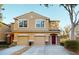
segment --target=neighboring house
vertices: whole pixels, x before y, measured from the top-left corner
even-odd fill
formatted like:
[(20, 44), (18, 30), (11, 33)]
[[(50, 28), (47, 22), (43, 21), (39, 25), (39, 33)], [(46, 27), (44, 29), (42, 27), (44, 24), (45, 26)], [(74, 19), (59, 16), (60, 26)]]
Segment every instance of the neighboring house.
[(7, 39), (7, 32), (10, 32), (10, 26), (2, 22), (0, 22), (0, 43), (4, 42), (8, 42), (6, 41)]
[(59, 44), (59, 37), (60, 31), (59, 27), (60, 29), (59, 24), (60, 21), (58, 20), (50, 20), (50, 18), (46, 17), (34, 12), (30, 12), (25, 14), (14, 18), (15, 20), (15, 22), (11, 24), (11, 28), (12, 34), (11, 32), (13, 42), (17, 42), (17, 45), (27, 45), (31, 44), (36, 45), (44, 45), (45, 43), (46, 42), (50, 44)]

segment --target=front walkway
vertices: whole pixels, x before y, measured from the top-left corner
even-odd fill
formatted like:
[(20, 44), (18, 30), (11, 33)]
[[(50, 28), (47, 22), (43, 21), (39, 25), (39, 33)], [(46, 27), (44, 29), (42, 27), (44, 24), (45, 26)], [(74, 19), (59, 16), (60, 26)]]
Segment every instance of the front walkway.
[(71, 55), (73, 54), (69, 51), (68, 51), (63, 47), (59, 45), (50, 45), (46, 46), (35, 46), (31, 47), (28, 51), (25, 52), (21, 55)]

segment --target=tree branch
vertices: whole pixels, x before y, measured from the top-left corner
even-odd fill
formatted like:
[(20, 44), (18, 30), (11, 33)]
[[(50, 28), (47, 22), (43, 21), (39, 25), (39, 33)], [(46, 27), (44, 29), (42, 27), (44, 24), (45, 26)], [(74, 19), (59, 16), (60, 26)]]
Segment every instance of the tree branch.
[(73, 17), (72, 19), (73, 15), (70, 13), (69, 13), (72, 25), (73, 23), (74, 25), (73, 21)]
[(78, 25), (79, 21), (79, 18), (77, 22), (77, 17), (79, 13), (79, 11), (76, 13), (74, 10), (75, 17), (74, 26)]
[(79, 20), (78, 18), (78, 20), (77, 23), (74, 24), (75, 28), (77, 24), (78, 26)]
[(77, 14), (74, 10), (75, 18), (74, 23), (76, 23), (78, 12)]
[(69, 8), (70, 7), (63, 4), (60, 5), (62, 6), (69, 12), (70, 12)]

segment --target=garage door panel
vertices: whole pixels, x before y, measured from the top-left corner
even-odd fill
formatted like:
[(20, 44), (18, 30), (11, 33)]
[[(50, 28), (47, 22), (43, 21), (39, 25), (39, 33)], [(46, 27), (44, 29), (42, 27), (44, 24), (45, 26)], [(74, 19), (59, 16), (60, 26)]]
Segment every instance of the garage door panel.
[(45, 37), (39, 36), (40, 37), (35, 37), (35, 45), (44, 45), (45, 43)]
[(28, 41), (29, 37), (18, 37), (18, 41), (17, 44), (20, 45), (28, 45)]

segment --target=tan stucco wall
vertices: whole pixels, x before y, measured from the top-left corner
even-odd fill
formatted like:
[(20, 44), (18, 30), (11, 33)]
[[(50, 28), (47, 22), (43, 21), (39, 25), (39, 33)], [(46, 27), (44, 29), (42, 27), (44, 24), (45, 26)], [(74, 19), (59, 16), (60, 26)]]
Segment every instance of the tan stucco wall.
[[(15, 21), (12, 25), (11, 23), (11, 30), (15, 32), (20, 31), (18, 32), (25, 31), (23, 32), (34, 31), (48, 31), (54, 29), (59, 30), (60, 28), (59, 22), (60, 24), (59, 20), (52, 20), (52, 21), (47, 17), (43, 16), (33, 12), (29, 12), (31, 13), (27, 13), (23, 15), (19, 16), (15, 18), (14, 17)], [(36, 23), (35, 25), (36, 20), (37, 20), (40, 19), (44, 20), (44, 28), (36, 28)], [(23, 19), (27, 20), (27, 27), (23, 28), (20, 28), (19, 26), (19, 22), (22, 18)]]
[[(27, 27), (23, 28), (20, 28), (19, 25), (19, 20), (15, 20), (15, 22), (12, 26), (12, 30), (16, 31), (20, 31), (18, 32), (23, 31), (47, 31), (55, 29), (55, 30), (59, 30), (60, 29), (59, 22), (60, 21), (50, 21), (49, 23), (49, 20), (46, 20), (44, 18), (44, 22), (45, 20), (44, 24), (45, 25), (44, 28), (36, 28), (35, 25), (35, 21), (39, 19), (35, 19), (30, 21), (30, 19), (27, 20), (26, 18), (27, 22)], [(41, 19), (41, 18), (40, 17), (40, 19)]]
[(50, 25), (49, 28), (52, 29), (59, 29), (60, 28), (59, 21), (53, 20), (55, 21), (50, 21)]
[[(38, 15), (33, 13), (30, 13), (19, 17), (18, 19), (17, 17), (17, 21), (16, 19), (14, 25), (14, 30), (18, 30), (16, 31), (21, 30), (27, 31), (25, 30), (29, 31), (28, 30), (30, 31), (31, 30), (36, 30), (34, 31), (38, 30), (36, 31), (40, 30), (38, 31), (44, 30), (48, 30), (49, 28), (49, 20), (46, 20), (47, 18), (43, 16)], [(44, 28), (36, 28), (35, 24), (36, 20), (38, 20), (39, 19), (43, 19), (44, 21), (44, 26), (45, 24)], [(24, 19), (27, 20), (27, 27), (25, 28), (19, 28), (19, 21), (20, 19)], [(31, 18), (32, 15), (33, 18)]]

